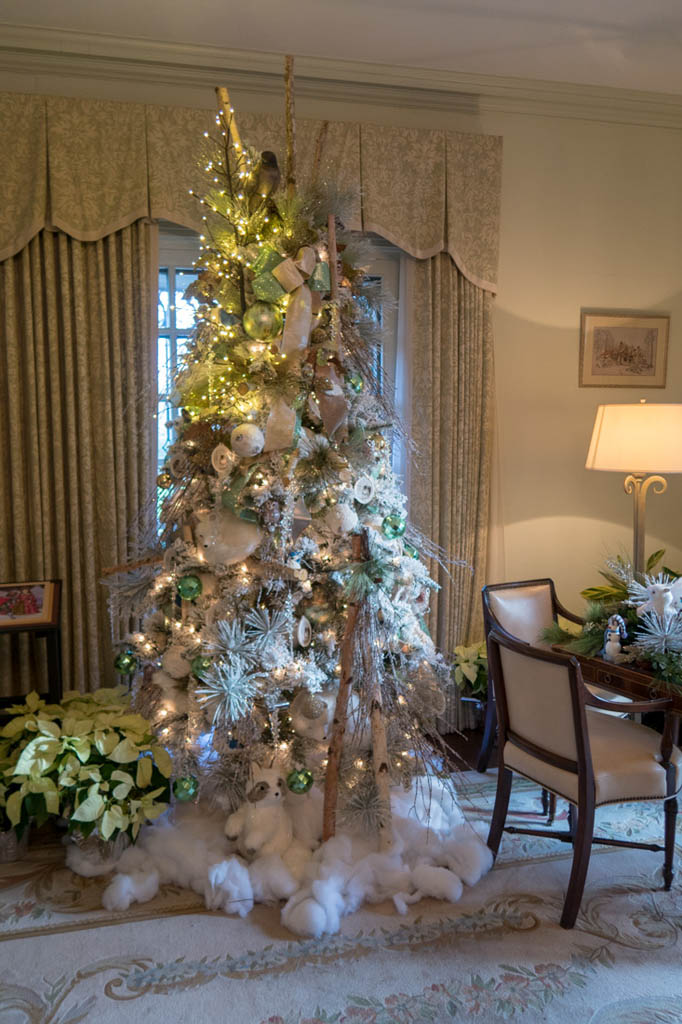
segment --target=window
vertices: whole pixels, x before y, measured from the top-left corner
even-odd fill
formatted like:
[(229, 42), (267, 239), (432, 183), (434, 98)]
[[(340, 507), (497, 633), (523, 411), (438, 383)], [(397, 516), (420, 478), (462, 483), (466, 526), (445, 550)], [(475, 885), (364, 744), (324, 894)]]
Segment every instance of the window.
[[(178, 364), (192, 331), (195, 302), (184, 300), (184, 292), (197, 275), (192, 265), (199, 255), (199, 236), (192, 231), (162, 220), (159, 235), (159, 259), (157, 348), (158, 372), (157, 455), (159, 469), (163, 465), (167, 450), (174, 438), (174, 432), (169, 425), (179, 411), (173, 404), (172, 383)], [(398, 249), (374, 235), (372, 240), (381, 256), (368, 267), (369, 276), (394, 300), (380, 310), (380, 320), (385, 328), (382, 343), (376, 346), (374, 368), (378, 378), (383, 372), (386, 388), (393, 390), (396, 380), (400, 270), (402, 253)]]
[(157, 451), (158, 467), (163, 465), (167, 450), (174, 436), (169, 424), (178, 413), (172, 399), (172, 382), (178, 365), (178, 361), (185, 349), (193, 327), (195, 302), (184, 299), (184, 293), (189, 284), (197, 278), (197, 272), (192, 268), (199, 251), (199, 239), (195, 232), (162, 222), (160, 226), (159, 247), (160, 262), (158, 288), (157, 345), (158, 428)]

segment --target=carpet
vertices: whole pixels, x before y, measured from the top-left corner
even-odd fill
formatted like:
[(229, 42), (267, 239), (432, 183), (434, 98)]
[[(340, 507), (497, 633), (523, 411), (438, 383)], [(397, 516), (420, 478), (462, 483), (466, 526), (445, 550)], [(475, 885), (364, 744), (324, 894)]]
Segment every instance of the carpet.
[[(420, 903), (403, 918), (387, 903), (364, 909), (344, 919), (340, 933), (317, 940), (297, 940), (280, 925), (278, 907), (257, 906), (245, 920), (204, 911), (197, 896), (168, 886), (150, 903), (116, 915), (99, 908), (99, 895), (107, 880), (77, 878), (63, 868), (63, 852), (58, 845), (31, 848), (26, 862), (0, 867), (0, 1023), (5, 1024), (54, 1024), (193, 1021), (238, 1024), (402, 1024), (410, 1022), (505, 1021), (594, 1024), (682, 1024), (682, 888), (676, 881), (668, 894), (660, 889), (662, 854), (595, 846), (579, 920), (574, 931), (563, 931), (558, 923), (570, 866), (570, 848), (554, 840), (505, 835), (495, 869), (453, 905), (432, 901)], [(603, 807), (597, 823), (603, 834), (634, 838), (660, 837), (663, 807), (654, 803)], [(459, 778), (460, 799), (467, 816), (485, 831), (494, 798), (494, 774), (465, 773)], [(510, 822), (532, 821), (541, 804), (538, 788), (517, 778), (513, 787)], [(558, 827), (565, 827), (566, 805), (560, 802)]]

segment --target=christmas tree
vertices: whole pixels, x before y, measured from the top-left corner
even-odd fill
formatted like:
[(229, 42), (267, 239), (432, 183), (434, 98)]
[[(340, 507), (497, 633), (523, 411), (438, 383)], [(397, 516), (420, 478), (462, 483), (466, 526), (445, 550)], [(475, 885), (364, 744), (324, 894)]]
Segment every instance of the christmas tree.
[(295, 185), (293, 117), (289, 108), (286, 177), (272, 151), (257, 152), (242, 143), (226, 91), (218, 90), (221, 103), (206, 165), (213, 185), (201, 199), (206, 211), (197, 279), (189, 288), (197, 307), (193, 335), (175, 381), (176, 434), (159, 477), (162, 563), (143, 566), (142, 630), (131, 634), (115, 665), (132, 676), (137, 707), (149, 718), (173, 758), (177, 799), (216, 795), (229, 810), (240, 805), (252, 766), (278, 760), (291, 790), (305, 793), (315, 782), (325, 789), (325, 837), (334, 833), (336, 808), (344, 821), (390, 837), (390, 786), (426, 776), (440, 763), (433, 746), (449, 673), (423, 624), (433, 583), (420, 556), (426, 542), (406, 521), (406, 501), (390, 463), (395, 418), (377, 365), (382, 295), (366, 274), (367, 244), (343, 228), (343, 195), (320, 181), (305, 189)]

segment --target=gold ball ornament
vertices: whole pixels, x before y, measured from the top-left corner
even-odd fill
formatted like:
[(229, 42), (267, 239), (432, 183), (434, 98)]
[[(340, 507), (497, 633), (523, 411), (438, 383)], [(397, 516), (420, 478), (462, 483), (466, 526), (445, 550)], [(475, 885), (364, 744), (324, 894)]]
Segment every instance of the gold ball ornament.
[(257, 340), (270, 340), (278, 336), (282, 329), (283, 323), (282, 314), (278, 308), (269, 302), (259, 301), (248, 307), (243, 316), (242, 322), (245, 333), (250, 337)]

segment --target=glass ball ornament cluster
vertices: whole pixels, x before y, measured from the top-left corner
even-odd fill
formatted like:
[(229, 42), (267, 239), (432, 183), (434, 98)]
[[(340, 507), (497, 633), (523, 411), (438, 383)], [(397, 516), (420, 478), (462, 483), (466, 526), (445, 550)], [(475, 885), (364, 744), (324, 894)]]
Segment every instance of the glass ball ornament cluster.
[(137, 659), (133, 650), (126, 650), (119, 653), (114, 660), (114, 667), (117, 672), (122, 675), (132, 675), (135, 671), (137, 667)]
[(197, 678), (202, 679), (210, 669), (212, 665), (212, 659), (202, 655), (196, 655), (190, 663), (192, 672)]
[(407, 524), (405, 518), (396, 513), (387, 515), (383, 520), (381, 527), (382, 532), (385, 537), (390, 540), (400, 538), (405, 532)]
[(199, 783), (195, 776), (184, 776), (176, 779), (173, 784), (173, 793), (176, 799), (180, 802), (189, 802), (193, 800), (197, 797), (199, 789)]
[(292, 770), (287, 776), (286, 782), (289, 790), (296, 794), (306, 794), (312, 787), (314, 779), (312, 772), (307, 769), (301, 768)]
[(201, 595), (203, 589), (201, 580), (197, 576), (189, 574), (180, 578), (177, 583), (177, 589), (178, 593), (182, 599), (192, 601)]

